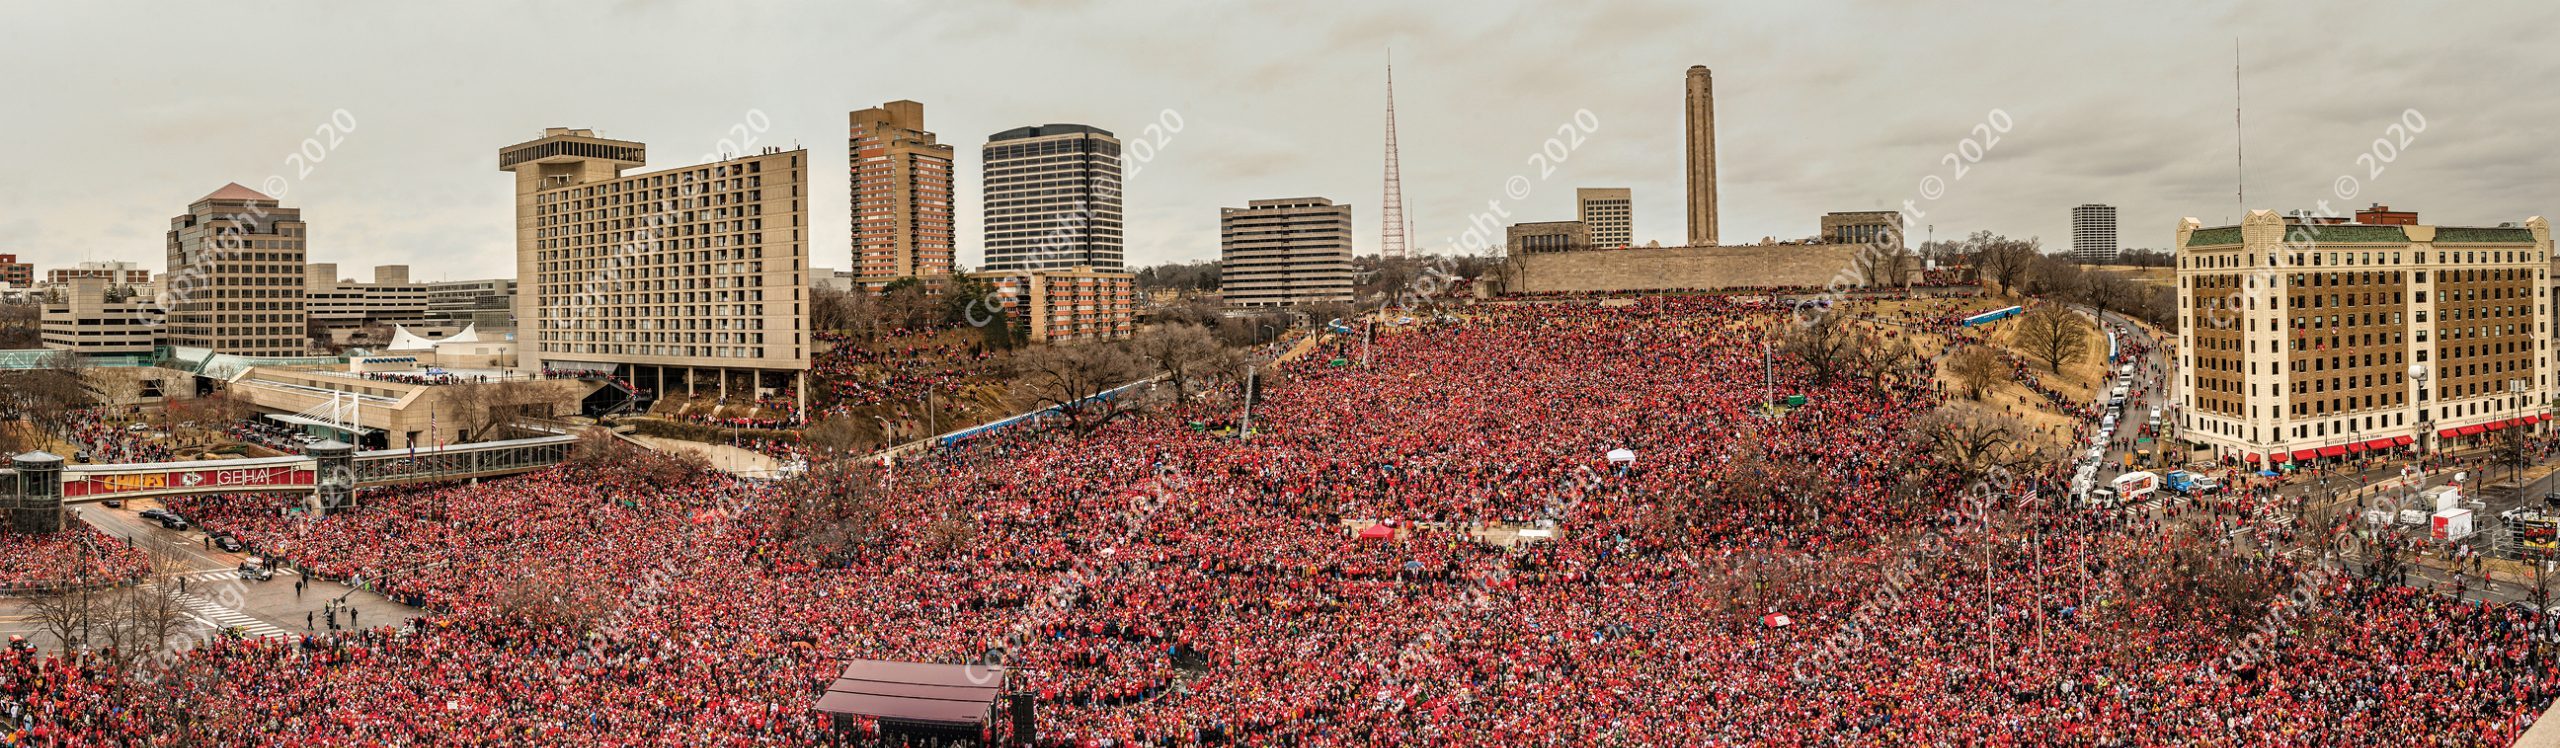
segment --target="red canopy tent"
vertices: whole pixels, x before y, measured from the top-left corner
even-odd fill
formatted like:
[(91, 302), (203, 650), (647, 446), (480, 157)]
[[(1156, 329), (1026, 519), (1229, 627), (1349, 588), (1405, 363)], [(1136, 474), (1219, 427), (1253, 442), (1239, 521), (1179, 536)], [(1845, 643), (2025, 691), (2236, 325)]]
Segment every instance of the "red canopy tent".
[(1396, 531), (1392, 526), (1381, 523), (1372, 525), (1360, 531), (1358, 537), (1363, 540), (1381, 540), (1394, 538)]

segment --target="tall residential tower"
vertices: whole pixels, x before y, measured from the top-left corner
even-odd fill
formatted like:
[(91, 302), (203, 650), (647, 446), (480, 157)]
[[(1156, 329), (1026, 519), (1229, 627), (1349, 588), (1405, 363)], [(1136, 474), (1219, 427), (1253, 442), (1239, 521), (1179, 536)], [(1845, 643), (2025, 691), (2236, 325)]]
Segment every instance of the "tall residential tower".
[(1220, 292), (1230, 306), (1284, 306), (1320, 302), (1350, 302), (1353, 298), (1352, 208), (1321, 197), (1251, 200), (1245, 208), (1221, 208), (1222, 247)]
[(2071, 260), (2083, 264), (2104, 264), (2114, 262), (2118, 253), (2117, 210), (2112, 206), (2097, 204), (2084, 204), (2074, 207), (2071, 214), (2072, 234)]
[(949, 275), (954, 265), (953, 182), (953, 149), (923, 129), (923, 104), (902, 100), (850, 113), (848, 149), (850, 164), (852, 243), (856, 273), (864, 290), (874, 290), (898, 278)]

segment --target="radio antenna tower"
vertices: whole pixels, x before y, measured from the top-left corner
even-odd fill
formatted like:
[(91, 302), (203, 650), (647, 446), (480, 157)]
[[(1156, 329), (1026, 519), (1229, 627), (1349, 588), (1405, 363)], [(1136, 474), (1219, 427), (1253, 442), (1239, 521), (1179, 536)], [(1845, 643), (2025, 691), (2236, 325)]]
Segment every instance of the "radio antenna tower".
[(2246, 218), (2248, 207), (2245, 197), (2245, 131), (2242, 120), (2243, 101), (2242, 97), (2240, 51), (2239, 41), (2235, 38), (2234, 49), (2235, 127), (2235, 167), (2236, 195), (2241, 215)]
[(1383, 234), (1380, 249), (1381, 257), (1393, 259), (1407, 258), (1412, 254), (1408, 245), (1408, 225), (1404, 216), (1403, 199), (1401, 187), (1392, 80), (1392, 52), (1390, 47), (1386, 75), (1387, 92), (1385, 133), (1384, 188), (1383, 204), (1381, 216)]

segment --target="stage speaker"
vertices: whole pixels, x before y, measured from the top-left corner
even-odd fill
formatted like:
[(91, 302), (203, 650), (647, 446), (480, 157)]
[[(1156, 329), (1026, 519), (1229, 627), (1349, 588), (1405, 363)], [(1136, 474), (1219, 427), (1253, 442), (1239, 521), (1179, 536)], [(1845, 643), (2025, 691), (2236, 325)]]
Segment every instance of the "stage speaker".
[(1012, 742), (1016, 744), (1031, 744), (1036, 742), (1034, 699), (1031, 694), (1021, 693), (1009, 695), (1013, 729)]

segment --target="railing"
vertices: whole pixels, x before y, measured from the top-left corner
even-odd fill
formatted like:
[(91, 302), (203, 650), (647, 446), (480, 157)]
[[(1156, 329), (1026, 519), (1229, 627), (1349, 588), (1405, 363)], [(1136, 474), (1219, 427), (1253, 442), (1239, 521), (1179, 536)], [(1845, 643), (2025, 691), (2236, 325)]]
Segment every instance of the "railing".
[(532, 471), (557, 464), (567, 459), (578, 438), (573, 434), (413, 449), (374, 450), (358, 453), (353, 457), (357, 486), (367, 486), (483, 477)]

